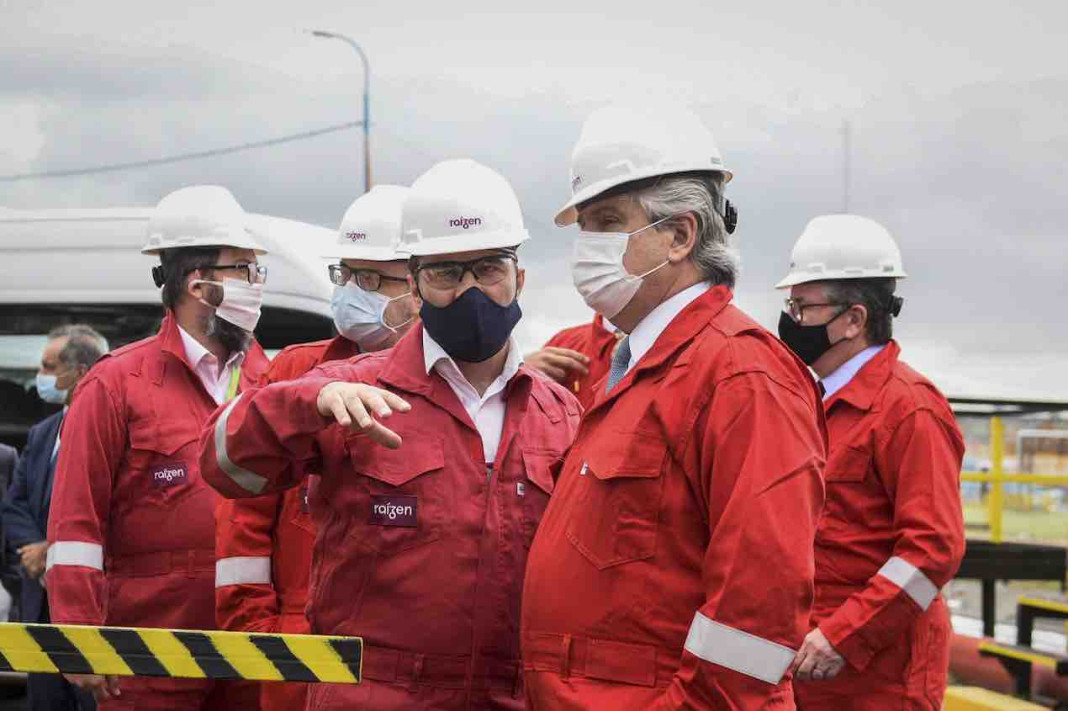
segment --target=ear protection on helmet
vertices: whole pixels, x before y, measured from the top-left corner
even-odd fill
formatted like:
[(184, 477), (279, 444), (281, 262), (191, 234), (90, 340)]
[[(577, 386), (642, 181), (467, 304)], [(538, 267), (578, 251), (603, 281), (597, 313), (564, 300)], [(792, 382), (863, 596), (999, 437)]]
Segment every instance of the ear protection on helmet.
[(725, 205), (723, 217), (727, 233), (732, 234), (736, 229), (738, 218), (738, 214), (737, 210), (729, 199), (725, 201)]
[(163, 286), (166, 280), (166, 276), (162, 265), (155, 265), (151, 271), (153, 280), (157, 289)]
[(897, 317), (900, 313), (903, 305), (904, 298), (899, 296), (895, 296), (891, 298), (889, 307), (889, 311), (893, 317)]

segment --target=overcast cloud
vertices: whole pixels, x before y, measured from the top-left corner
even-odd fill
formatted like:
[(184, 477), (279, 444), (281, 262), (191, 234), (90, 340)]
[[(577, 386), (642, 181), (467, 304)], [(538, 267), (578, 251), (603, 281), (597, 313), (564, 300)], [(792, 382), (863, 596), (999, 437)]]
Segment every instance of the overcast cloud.
[[(529, 273), (521, 341), (531, 348), (560, 328), (590, 317), (570, 283), (567, 264), (571, 233), (553, 228), (550, 215), (567, 194), (568, 157), (585, 114), (607, 101), (690, 103), (708, 123), (736, 176), (728, 193), (742, 212), (737, 235), (745, 264), (737, 301), (764, 325), (775, 326), (781, 297), (771, 286), (783, 275), (791, 245), (810, 217), (843, 208), (841, 124), (852, 125), (851, 210), (883, 221), (901, 244), (910, 277), (900, 287), (907, 301), (896, 331), (908, 359), (951, 393), (1068, 398), (1068, 331), (1065, 324), (1068, 208), (1068, 76), (1062, 58), (1068, 4), (1052, 1), (981, 9), (969, 2), (794, 3), (614, 2), (540, 3), (538, 12), (504, 11), (502, 3), (264, 3), (236, 2), (35, 4), (0, 0), (0, 175), (137, 160), (264, 139), (359, 118), (360, 63), (348, 47), (300, 33), (308, 26), (348, 33), (362, 43), (372, 60), (372, 135), (375, 182), (409, 183), (436, 160), (467, 155), (493, 166), (513, 181), (534, 238), (521, 255)], [(0, 205), (11, 207), (150, 205), (175, 187), (208, 181), (227, 185), (247, 209), (333, 226), (362, 188), (362, 150), (359, 132), (350, 131), (265, 150), (165, 167), (77, 178), (0, 184)]]

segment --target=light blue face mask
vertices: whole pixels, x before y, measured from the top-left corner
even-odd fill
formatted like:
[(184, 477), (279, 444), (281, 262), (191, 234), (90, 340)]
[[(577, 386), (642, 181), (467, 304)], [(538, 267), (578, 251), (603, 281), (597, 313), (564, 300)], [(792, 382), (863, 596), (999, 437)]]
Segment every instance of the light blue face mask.
[(55, 404), (65, 404), (69, 391), (67, 390), (61, 390), (56, 387), (57, 381), (57, 375), (45, 375), (38, 373), (36, 377), (36, 386), (39, 397), (46, 403)]
[(385, 312), (390, 303), (408, 297), (410, 292), (391, 298), (385, 296), (377, 292), (367, 292), (352, 282), (348, 282), (344, 287), (335, 287), (331, 303), (335, 325), (342, 335), (359, 345), (362, 350), (374, 350), (414, 319), (410, 318), (397, 326), (391, 326), (385, 322)]

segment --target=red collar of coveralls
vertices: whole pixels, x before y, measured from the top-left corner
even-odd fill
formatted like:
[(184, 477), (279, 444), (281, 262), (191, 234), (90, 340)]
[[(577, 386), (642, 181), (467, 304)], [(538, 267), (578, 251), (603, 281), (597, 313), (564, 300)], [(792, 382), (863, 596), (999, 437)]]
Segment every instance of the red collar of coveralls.
[[(438, 382), (445, 383), (433, 370), (427, 374), (422, 344), (423, 325), (419, 323), (412, 327), (390, 351), (387, 363), (378, 377), (383, 384), (426, 397), (430, 397)], [(531, 378), (531, 371), (525, 364), (521, 364), (518, 372), (508, 383), (506, 394), (510, 394), (516, 385)]]
[[(162, 322), (158, 335), (161, 351), (172, 355), (192, 371), (192, 367), (188, 362), (184, 344), (174, 312), (168, 309)], [(154, 373), (154, 381), (158, 386), (163, 381), (165, 369), (165, 363), (161, 361), (158, 373)]]
[(320, 364), (338, 360), (347, 360), (361, 354), (362, 352), (356, 343), (341, 335), (338, 335), (329, 341), (319, 360)]
[(896, 341), (891, 340), (886, 347), (861, 368), (854, 377), (825, 403), (825, 411), (829, 412), (831, 407), (839, 401), (843, 401), (862, 411), (870, 410), (877, 394), (885, 387), (899, 359), (900, 347)]
[(588, 413), (611, 401), (627, 389), (640, 372), (656, 368), (669, 359), (681, 348), (691, 342), (698, 332), (714, 320), (732, 300), (733, 296), (730, 288), (721, 285), (710, 288), (683, 309), (657, 338), (652, 347), (607, 396), (599, 392)]
[[(167, 310), (159, 331), (157, 335), (161, 352), (170, 354), (186, 367), (190, 373), (195, 375), (193, 368), (188, 362), (185, 346), (173, 311)], [(257, 341), (253, 339), (246, 354), (241, 367), (241, 385), (242, 389), (255, 383), (259, 373), (266, 369), (269, 363), (267, 356)], [(160, 359), (158, 371), (151, 374), (154, 384), (159, 385), (163, 382), (166, 368), (165, 359)]]

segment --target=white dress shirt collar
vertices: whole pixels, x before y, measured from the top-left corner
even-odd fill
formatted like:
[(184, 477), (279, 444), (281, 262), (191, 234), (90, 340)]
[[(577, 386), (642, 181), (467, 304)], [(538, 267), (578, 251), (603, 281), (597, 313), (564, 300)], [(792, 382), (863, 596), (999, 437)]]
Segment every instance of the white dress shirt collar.
[(828, 400), (832, 395), (846, 386), (867, 363), (885, 348), (885, 344), (868, 347), (855, 355), (840, 366), (832, 373), (821, 380), (824, 390), (823, 401)]
[(424, 328), (422, 334), (422, 340), (426, 373), (436, 370), (451, 388), (470, 417), (482, 440), (485, 463), (490, 466), (495, 461), (503, 431), (506, 409), (504, 391), (508, 383), (519, 371), (522, 359), (519, 347), (513, 338), (509, 338), (507, 356), (502, 372), (480, 396), (459, 369), (455, 362)]
[[(429, 334), (425, 328), (422, 332), (425, 368), (428, 375), (435, 369), (445, 378), (447, 373), (456, 375), (473, 390), (475, 390), (466, 379), (452, 358)], [(499, 383), (505, 385), (517, 374), (522, 363), (522, 357), (519, 347), (514, 338), (509, 337), (508, 346), (508, 352), (502, 372), (486, 391), (483, 398)]]
[(680, 313), (695, 300), (711, 288), (711, 282), (705, 281), (693, 285), (676, 294), (660, 304), (638, 323), (629, 336), (629, 344), (631, 355), (628, 371), (649, 351), (663, 332), (675, 318)]
[(225, 402), (231, 374), (234, 368), (239, 367), (244, 359), (245, 353), (241, 351), (232, 353), (224, 366), (219, 368), (217, 357), (209, 351), (179, 325), (178, 327), (183, 343), (188, 364), (201, 380), (209, 394), (220, 404)]

